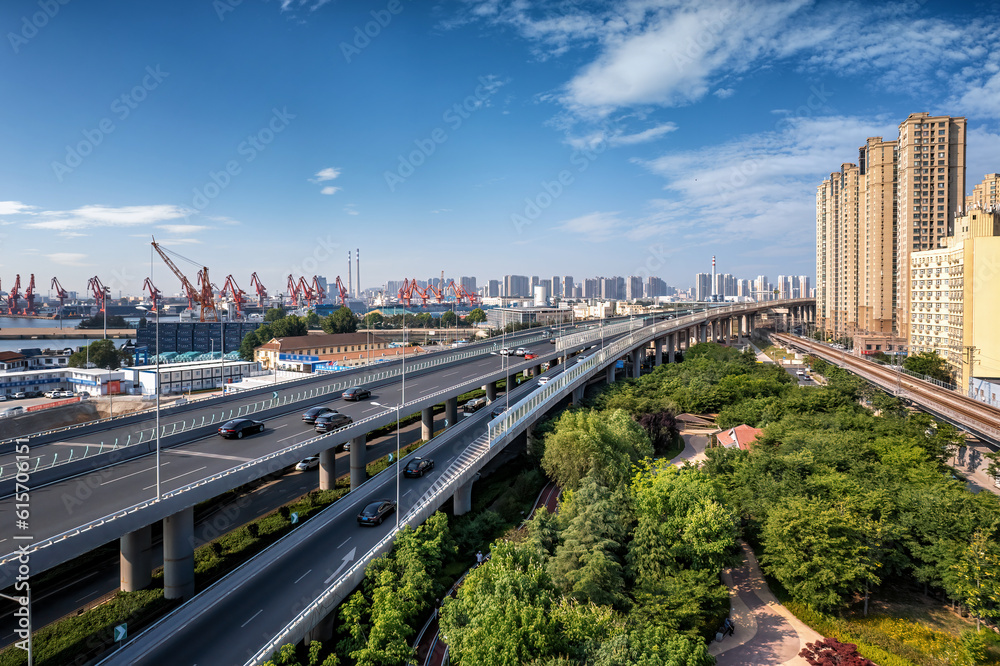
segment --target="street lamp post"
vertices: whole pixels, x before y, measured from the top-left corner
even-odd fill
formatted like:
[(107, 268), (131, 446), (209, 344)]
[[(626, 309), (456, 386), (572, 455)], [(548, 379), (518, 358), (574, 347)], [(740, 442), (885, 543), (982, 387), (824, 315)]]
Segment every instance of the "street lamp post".
[[(159, 307), (154, 310), (156, 315), (155, 328), (155, 378), (154, 382), (155, 396), (155, 429), (156, 447), (155, 451), (156, 457), (156, 498), (158, 502), (161, 498), (160, 475), (160, 375), (159, 335), (158, 333), (159, 315)], [(142, 306), (137, 306), (137, 310), (150, 311)]]
[(377, 406), (390, 410), (395, 409), (397, 418), (396, 429), (396, 442), (397, 446), (396, 451), (395, 467), (396, 479), (396, 527), (399, 528), (399, 517), (401, 512), (400, 501), (400, 473), (399, 469), (400, 447), (400, 409), (402, 405), (402, 393), (400, 402), (393, 407), (372, 401), (371, 404)]

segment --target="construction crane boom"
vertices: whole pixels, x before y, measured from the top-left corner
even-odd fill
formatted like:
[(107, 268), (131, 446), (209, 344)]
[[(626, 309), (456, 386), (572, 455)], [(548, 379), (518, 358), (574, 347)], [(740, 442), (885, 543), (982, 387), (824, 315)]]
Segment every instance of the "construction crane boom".
[(179, 280), (184, 288), (191, 308), (195, 302), (200, 305), (200, 321), (220, 321), (214, 302), (208, 267), (203, 266), (199, 273), (198, 281), (201, 286), (200, 290), (196, 289), (170, 258), (154, 238), (152, 242), (152, 246)]

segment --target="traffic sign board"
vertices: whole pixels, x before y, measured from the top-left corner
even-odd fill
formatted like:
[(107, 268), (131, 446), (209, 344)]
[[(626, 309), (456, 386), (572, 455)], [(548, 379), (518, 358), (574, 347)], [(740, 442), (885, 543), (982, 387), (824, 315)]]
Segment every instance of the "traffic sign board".
[(298, 513), (293, 511), (290, 515), (290, 523), (294, 525), (295, 524), (297, 524), (298, 520)]
[(120, 642), (124, 640), (127, 636), (127, 623), (123, 623), (114, 627), (114, 638), (115, 642)]

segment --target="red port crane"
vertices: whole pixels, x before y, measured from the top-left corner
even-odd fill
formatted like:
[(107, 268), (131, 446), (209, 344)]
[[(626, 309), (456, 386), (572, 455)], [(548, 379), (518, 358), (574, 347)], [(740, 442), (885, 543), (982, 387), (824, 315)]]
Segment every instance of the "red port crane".
[(91, 290), (97, 304), (99, 313), (105, 313), (106, 299), (108, 290), (101, 281), (97, 275), (88, 280), (88, 289)]
[(17, 273), (14, 286), (10, 291), (8, 297), (8, 314), (17, 314), (17, 304), (21, 297), (20, 290), (20, 275)]
[[(200, 304), (200, 321), (220, 321), (218, 313), (215, 307), (208, 267), (203, 266), (199, 272), (198, 281), (201, 289), (196, 289), (170, 258), (164, 249), (153, 238), (152, 243), (153, 247), (182, 284), (188, 297), (190, 308), (195, 303)], [(185, 258), (178, 254), (172, 253), (196, 266), (195, 262)]]
[(316, 295), (310, 285), (306, 283), (304, 277), (300, 276), (297, 285), (298, 292), (305, 301), (306, 306), (312, 305), (316, 298)]
[(56, 298), (58, 298), (60, 303), (59, 314), (61, 317), (65, 299), (68, 298), (68, 293), (63, 288), (56, 277), (53, 277), (51, 281), (51, 288), (55, 290), (56, 294)]
[(26, 306), (24, 309), (24, 314), (36, 314), (36, 311), (34, 303), (35, 297), (35, 280), (34, 273), (30, 275), (29, 283), (24, 295)]
[(227, 276), (223, 289), (220, 293), (220, 298), (224, 298), (228, 292), (235, 304), (238, 318), (242, 318), (246, 294), (236, 283), (231, 274)]
[[(444, 292), (432, 284), (429, 284), (426, 290), (429, 294), (434, 296), (438, 304), (442, 303), (444, 296)], [(426, 300), (424, 304), (426, 305)]]
[(291, 300), (291, 307), (298, 307), (298, 287), (292, 275), (290, 273), (287, 278), (287, 285), (288, 295)]
[(342, 306), (346, 306), (346, 300), (349, 295), (347, 289), (343, 284), (339, 275), (336, 278), (335, 284), (338, 291), (338, 295), (341, 305)]
[(324, 288), (320, 285), (318, 276), (314, 275), (312, 281), (312, 290), (314, 293), (318, 303), (323, 303), (326, 299), (327, 294)]
[(411, 291), (416, 293), (422, 300), (422, 307), (427, 307), (427, 301), (430, 296), (429, 289), (420, 287), (414, 278), (410, 283)]
[(148, 277), (144, 280), (143, 288), (149, 295), (149, 296), (153, 312), (158, 312), (159, 305), (159, 300), (162, 296), (161, 292), (155, 286)]
[(265, 305), (267, 297), (267, 291), (260, 281), (256, 272), (252, 272), (250, 286), (256, 289), (258, 300), (258, 306), (263, 309)]
[(477, 295), (467, 290), (464, 286), (456, 284), (454, 281), (451, 281), (448, 286), (453, 292), (456, 298), (456, 302), (460, 305), (463, 299), (468, 299), (470, 305), (476, 305), (478, 301)]

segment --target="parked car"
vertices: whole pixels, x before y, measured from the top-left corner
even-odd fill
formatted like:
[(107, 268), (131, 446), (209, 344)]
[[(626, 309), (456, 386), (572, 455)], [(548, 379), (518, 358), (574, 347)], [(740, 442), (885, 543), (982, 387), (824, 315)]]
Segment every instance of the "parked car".
[(0, 402), (5, 401), (9, 398), (8, 397), (6, 394), (0, 394)]
[(76, 395), (73, 391), (65, 390), (63, 391), (62, 391), (59, 397), (64, 398), (71, 398), (76, 396), (77, 394)]
[(48, 398), (56, 398), (61, 397), (63, 391), (59, 390), (51, 390), (44, 392), (44, 396)]
[(509, 408), (504, 404), (500, 404), (495, 406), (491, 412), (491, 415), (494, 419), (503, 413)]
[(336, 411), (331, 414), (327, 414), (316, 419), (315, 424), (316, 431), (321, 433), (330, 432), (353, 422), (353, 419), (349, 416)]
[(539, 378), (537, 382), (538, 386), (543, 386), (548, 383), (551, 379), (551, 377), (547, 376), (543, 376)]
[(247, 419), (234, 419), (223, 424), (218, 430), (219, 435), (225, 438), (235, 438), (240, 439), (247, 435), (263, 432), (265, 427), (263, 422)]
[(416, 457), (409, 461), (404, 468), (403, 473), (404, 477), (421, 477), (427, 472), (434, 468), (434, 461), (431, 459)]
[(480, 397), (467, 401), (463, 406), (463, 412), (468, 413), (472, 413), (476, 411), (480, 408), (486, 405), (488, 401), (486, 397)]
[(27, 394), (24, 392), (16, 392), (11, 396), (15, 399), (23, 399), (27, 397)]
[(319, 462), (319, 456), (312, 456), (304, 459), (295, 465), (295, 469), (299, 471), (306, 471), (313, 468), (318, 466)]
[(352, 387), (343, 392), (341, 396), (345, 401), (356, 401), (370, 398), (371, 394), (370, 390), (360, 387)]
[(385, 518), (396, 510), (396, 505), (394, 501), (387, 499), (381, 499), (370, 503), (366, 506), (357, 517), (358, 525), (379, 525), (383, 522)]
[(322, 406), (311, 408), (302, 414), (302, 421), (308, 424), (314, 424), (319, 417), (331, 414), (337, 413), (336, 410), (329, 407)]

